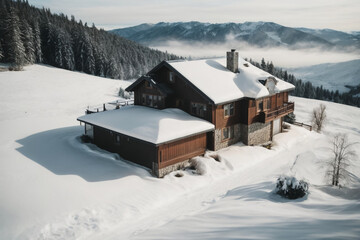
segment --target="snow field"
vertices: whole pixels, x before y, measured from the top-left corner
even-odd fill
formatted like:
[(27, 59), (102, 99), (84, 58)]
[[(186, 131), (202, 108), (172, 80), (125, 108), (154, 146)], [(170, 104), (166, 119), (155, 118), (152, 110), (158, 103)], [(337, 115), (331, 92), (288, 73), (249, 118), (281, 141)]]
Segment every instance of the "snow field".
[[(76, 120), (87, 106), (115, 100), (119, 86), (127, 87), (128, 82), (110, 80), (34, 64), (22, 72), (0, 72), (0, 107), (5, 111), (0, 112), (0, 173), (0, 239), (242, 239), (305, 239), (358, 239), (360, 222), (360, 162), (351, 169), (355, 180), (341, 190), (325, 186), (323, 174), (318, 162), (329, 156), (328, 151), (330, 136), (337, 132), (347, 132), (350, 140), (360, 142), (360, 109), (326, 102), (329, 119), (322, 135), (294, 126), (288, 132), (276, 135), (271, 151), (261, 147), (251, 147), (238, 144), (217, 152), (220, 163), (208, 157), (195, 158), (203, 169), (201, 176), (190, 170), (182, 171), (183, 177), (175, 177), (176, 171), (160, 179), (153, 178), (148, 170), (123, 160), (119, 156), (102, 150), (93, 145), (80, 143), (79, 137), (83, 132), (83, 126), (79, 126)], [(272, 193), (277, 177), (283, 174), (295, 176), (310, 182), (310, 193), (306, 198), (294, 201), (287, 201)], [(309, 123), (311, 108), (318, 106), (320, 101), (297, 98), (291, 98), (296, 102), (295, 113), (298, 121)]]

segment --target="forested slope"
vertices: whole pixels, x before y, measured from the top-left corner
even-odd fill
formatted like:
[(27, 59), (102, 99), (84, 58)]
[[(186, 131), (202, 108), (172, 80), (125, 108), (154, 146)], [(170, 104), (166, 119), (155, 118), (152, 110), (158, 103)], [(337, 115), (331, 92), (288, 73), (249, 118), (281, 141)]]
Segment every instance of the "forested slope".
[(131, 41), (107, 32), (102, 29), (97, 29), (94, 24), (90, 27), (81, 21), (76, 21), (73, 15), (70, 19), (65, 14), (52, 14), (49, 9), (39, 9), (29, 5), (27, 1), (0, 0), (0, 61), (3, 62), (11, 63), (15, 69), (20, 68), (24, 65), (36, 63), (45, 63), (53, 66), (70, 70), (74, 70), (105, 77), (126, 79), (136, 77), (146, 72), (163, 60), (173, 59), (177, 59), (178, 57), (156, 50), (154, 50)]

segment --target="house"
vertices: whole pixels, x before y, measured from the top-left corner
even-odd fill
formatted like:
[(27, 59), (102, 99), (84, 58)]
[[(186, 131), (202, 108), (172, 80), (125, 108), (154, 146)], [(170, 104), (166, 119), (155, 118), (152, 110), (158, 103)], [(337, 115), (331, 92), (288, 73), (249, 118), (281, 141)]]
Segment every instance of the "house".
[(190, 61), (163, 61), (145, 75), (141, 77), (125, 90), (134, 92), (134, 102), (135, 106), (83, 116), (77, 119), (85, 124), (86, 134), (93, 138), (95, 144), (112, 152), (117, 152), (122, 156), (141, 165), (151, 168), (156, 175), (160, 177), (173, 170), (186, 164), (189, 158), (203, 154), (206, 149), (213, 150), (218, 150), (240, 141), (248, 145), (257, 145), (271, 141), (274, 135), (282, 131), (282, 120), (284, 116), (294, 111), (294, 103), (288, 102), (288, 92), (294, 89), (293, 85), (277, 78), (243, 60), (235, 50), (231, 50), (227, 55), (226, 59), (209, 59)]

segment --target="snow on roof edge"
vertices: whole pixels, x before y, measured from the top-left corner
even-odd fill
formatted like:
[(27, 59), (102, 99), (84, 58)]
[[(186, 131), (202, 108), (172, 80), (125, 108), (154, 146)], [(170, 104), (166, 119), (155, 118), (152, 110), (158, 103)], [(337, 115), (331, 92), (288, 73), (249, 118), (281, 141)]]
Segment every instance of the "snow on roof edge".
[[(102, 112), (85, 115), (77, 118), (78, 121), (82, 122), (106, 129), (131, 137), (153, 144), (158, 145), (175, 141), (214, 130), (215, 128), (213, 124), (205, 120), (193, 116), (178, 109), (165, 109), (161, 110), (140, 106), (128, 106), (117, 110), (113, 110)], [(173, 125), (179, 126), (175, 130)]]

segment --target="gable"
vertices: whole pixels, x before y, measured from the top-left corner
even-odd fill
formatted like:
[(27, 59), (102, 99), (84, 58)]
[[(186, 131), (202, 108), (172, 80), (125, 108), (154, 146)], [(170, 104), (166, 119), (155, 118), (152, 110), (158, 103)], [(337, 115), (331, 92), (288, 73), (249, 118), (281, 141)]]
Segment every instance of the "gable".
[[(214, 104), (214, 103), (211, 98), (210, 98), (202, 91), (198, 88), (190, 81), (185, 77), (184, 78), (183, 74), (176, 69), (171, 66), (168, 62), (164, 61), (161, 63), (149, 72), (149, 75), (159, 76), (155, 80), (159, 82), (163, 81), (171, 87), (179, 88), (183, 88), (183, 87), (187, 88), (189, 92), (191, 92), (192, 96), (198, 100), (198, 101), (205, 102), (210, 104)], [(172, 83), (169, 81), (170, 73), (174, 73), (175, 79), (176, 80)], [(178, 89), (172, 89), (175, 91)], [(176, 81), (180, 81), (180, 83), (178, 82)]]

